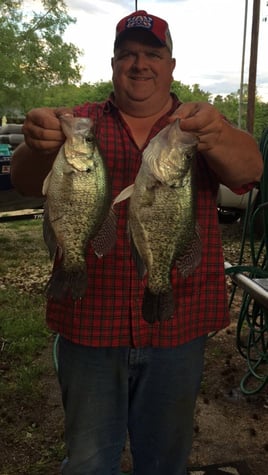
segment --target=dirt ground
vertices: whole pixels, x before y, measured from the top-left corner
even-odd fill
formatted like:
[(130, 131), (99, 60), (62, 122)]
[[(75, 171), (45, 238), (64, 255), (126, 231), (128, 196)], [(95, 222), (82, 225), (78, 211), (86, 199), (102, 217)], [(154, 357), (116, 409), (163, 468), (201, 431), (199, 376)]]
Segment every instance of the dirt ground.
[[(241, 292), (237, 292), (231, 310), (231, 325), (226, 329), (209, 338), (206, 352), (205, 367), (201, 389), (196, 408), (193, 447), (188, 466), (196, 466), (235, 461), (245, 461), (254, 475), (267, 475), (268, 457), (268, 387), (263, 388), (261, 392), (251, 396), (245, 396), (240, 390), (240, 382), (247, 370), (247, 362), (236, 349), (236, 330), (241, 300)], [(39, 357), (41, 363), (46, 363), (48, 369), (43, 381), (43, 404), (38, 407), (33, 407), (25, 401), (13, 401), (14, 410), (7, 416), (10, 420), (10, 434), (5, 435), (3, 459), (14, 460), (14, 474), (27, 475), (58, 475), (60, 462), (64, 453), (64, 423), (56, 372), (54, 368), (52, 355), (53, 337), (49, 346)], [(236, 242), (237, 225), (223, 226), (225, 258), (232, 263), (238, 258), (239, 246)], [(27, 440), (26, 446), (16, 445), (16, 434), (20, 429), (21, 418), (27, 421), (29, 429), (25, 436)], [(128, 472), (131, 468), (131, 454), (127, 444), (122, 456), (122, 472)], [(18, 468), (20, 459), (24, 461), (24, 465), (36, 464), (40, 459), (40, 471), (23, 471)], [(0, 475), (6, 475), (1, 469), (1, 456), (0, 459)], [(229, 293), (232, 286), (228, 280)]]
[(195, 421), (195, 430), (190, 465), (205, 465), (235, 461), (245, 461), (254, 475), (266, 475), (268, 460), (268, 438), (267, 434), (268, 418), (267, 389), (253, 396), (244, 396), (239, 387), (241, 379), (247, 370), (247, 365), (235, 348), (236, 321), (235, 316), (230, 327), (212, 338), (208, 343), (206, 354), (206, 361), (203, 382), (197, 405)]

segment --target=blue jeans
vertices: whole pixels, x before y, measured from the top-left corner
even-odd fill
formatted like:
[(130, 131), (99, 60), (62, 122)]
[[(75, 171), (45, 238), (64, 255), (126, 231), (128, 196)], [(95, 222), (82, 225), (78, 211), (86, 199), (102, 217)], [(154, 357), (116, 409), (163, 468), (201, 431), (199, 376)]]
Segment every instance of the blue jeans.
[(170, 349), (150, 348), (135, 349), (123, 348), (95, 348), (76, 345), (63, 338), (59, 338), (59, 377), (65, 414), (65, 429), (67, 457), (62, 469), (62, 475), (118, 475), (120, 471), (120, 460), (128, 428), (133, 459), (133, 475), (186, 475), (186, 466), (192, 443), (194, 409), (202, 374), (206, 337), (201, 337), (179, 347)]

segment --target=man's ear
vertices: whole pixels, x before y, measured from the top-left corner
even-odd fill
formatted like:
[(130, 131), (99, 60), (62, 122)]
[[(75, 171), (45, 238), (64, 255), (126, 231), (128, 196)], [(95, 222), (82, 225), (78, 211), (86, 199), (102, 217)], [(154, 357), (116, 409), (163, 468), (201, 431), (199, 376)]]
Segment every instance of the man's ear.
[(176, 66), (176, 59), (174, 58), (172, 58), (172, 72), (173, 72)]

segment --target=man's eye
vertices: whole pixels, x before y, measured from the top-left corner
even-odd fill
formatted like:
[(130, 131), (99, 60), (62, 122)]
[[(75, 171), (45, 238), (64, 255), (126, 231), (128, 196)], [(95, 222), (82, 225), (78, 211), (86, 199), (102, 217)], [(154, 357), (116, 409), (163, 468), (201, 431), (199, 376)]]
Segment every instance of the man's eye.
[(132, 53), (130, 51), (122, 53), (119, 57), (119, 59), (123, 59), (128, 58), (134, 55), (132, 54), (134, 53)]
[(149, 56), (147, 57), (156, 58), (160, 58), (160, 54), (155, 52), (151, 52), (147, 54)]

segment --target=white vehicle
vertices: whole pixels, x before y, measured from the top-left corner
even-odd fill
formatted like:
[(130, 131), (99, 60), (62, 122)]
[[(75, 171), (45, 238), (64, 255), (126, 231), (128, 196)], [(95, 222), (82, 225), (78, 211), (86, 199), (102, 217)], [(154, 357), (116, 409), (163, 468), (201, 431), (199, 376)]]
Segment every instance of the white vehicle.
[(247, 208), (250, 198), (252, 206), (257, 198), (259, 190), (255, 188), (250, 192), (241, 195), (237, 195), (224, 185), (220, 185), (220, 186), (217, 198), (217, 205), (219, 217), (220, 222), (231, 223), (239, 219), (244, 213)]

